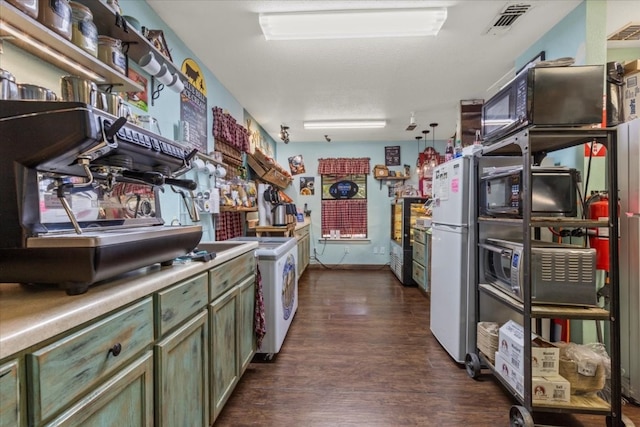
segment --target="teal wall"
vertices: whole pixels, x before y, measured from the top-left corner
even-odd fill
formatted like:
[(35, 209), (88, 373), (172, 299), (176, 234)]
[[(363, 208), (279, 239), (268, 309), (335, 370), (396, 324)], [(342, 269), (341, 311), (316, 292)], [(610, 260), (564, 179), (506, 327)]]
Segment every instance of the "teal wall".
[[(424, 149), (424, 142), (420, 142), (420, 151), (416, 141), (392, 142), (339, 142), (336, 137), (330, 142), (323, 141), (296, 143), (294, 133), (289, 144), (277, 143), (277, 161), (288, 169), (288, 158), (297, 155), (303, 155), (306, 173), (294, 176), (293, 184), (289, 186), (285, 192), (293, 199), (299, 209), (303, 209), (306, 203), (311, 212), (311, 254), (316, 248), (318, 260), (324, 264), (338, 264), (383, 265), (389, 263), (390, 227), (390, 203), (393, 198), (388, 196), (388, 188), (385, 182), (378, 181), (370, 174), (367, 179), (368, 223), (368, 242), (321, 242), (321, 201), (320, 190), (321, 178), (317, 171), (319, 158), (358, 157), (369, 157), (372, 171), (376, 164), (384, 164), (384, 147), (397, 145), (401, 146), (401, 165), (410, 164), (411, 178), (406, 181), (405, 185), (413, 185), (417, 187), (418, 183), (415, 166), (418, 153)], [(299, 195), (300, 184), (300, 177), (315, 177), (315, 193), (312, 197)], [(446, 141), (435, 141), (436, 149), (443, 153)], [(384, 248), (384, 254), (372, 254), (375, 246), (378, 253), (380, 246)], [(403, 166), (389, 166), (390, 170), (400, 171)], [(344, 246), (349, 245), (349, 253), (345, 254)]]

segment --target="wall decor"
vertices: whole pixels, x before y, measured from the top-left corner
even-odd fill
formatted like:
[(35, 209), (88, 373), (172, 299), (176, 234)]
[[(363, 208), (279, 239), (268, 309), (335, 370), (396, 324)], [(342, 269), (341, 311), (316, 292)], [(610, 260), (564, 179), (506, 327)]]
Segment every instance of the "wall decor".
[(385, 166), (400, 166), (400, 146), (385, 146)]
[(300, 177), (300, 195), (310, 196), (315, 194), (314, 188), (315, 186), (315, 177)]
[(204, 76), (199, 66), (193, 59), (187, 58), (182, 63), (181, 71), (187, 76), (188, 80), (185, 84), (185, 87), (180, 96), (180, 118), (182, 125), (185, 129), (181, 129), (182, 133), (178, 139), (182, 141), (190, 149), (196, 149), (204, 153), (208, 153), (207, 146), (207, 90)]
[(366, 199), (366, 174), (328, 174), (326, 175), (322, 175), (322, 200), (347, 199)]
[(146, 112), (148, 111), (148, 107), (147, 78), (129, 67), (128, 74), (129, 78), (144, 87), (144, 90), (140, 92), (126, 92), (126, 98), (127, 102), (142, 110)]
[(306, 172), (304, 164), (303, 156), (301, 155), (297, 155), (288, 158), (289, 165), (292, 176), (293, 175), (301, 174)]

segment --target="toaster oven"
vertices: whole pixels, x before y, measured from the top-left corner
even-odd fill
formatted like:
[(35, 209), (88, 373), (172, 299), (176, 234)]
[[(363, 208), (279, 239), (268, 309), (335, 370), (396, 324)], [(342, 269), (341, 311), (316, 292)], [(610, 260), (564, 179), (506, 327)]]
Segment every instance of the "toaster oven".
[[(531, 241), (531, 299), (532, 303), (566, 305), (589, 306), (597, 305), (597, 296), (595, 267), (596, 251), (592, 248), (583, 248), (579, 246), (539, 241)], [(522, 302), (524, 289), (523, 250), (523, 242), (489, 238), (479, 244), (481, 257), (480, 273), (485, 282), (504, 290)]]

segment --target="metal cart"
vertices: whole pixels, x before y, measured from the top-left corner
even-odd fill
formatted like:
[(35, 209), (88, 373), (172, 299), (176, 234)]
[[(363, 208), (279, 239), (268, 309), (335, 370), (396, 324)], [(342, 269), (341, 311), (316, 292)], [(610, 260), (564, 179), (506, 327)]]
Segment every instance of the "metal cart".
[[(593, 142), (603, 143), (607, 149), (607, 184), (609, 194), (618, 194), (616, 129), (538, 128), (531, 126), (484, 147), (481, 159), (489, 160), (497, 156), (514, 156), (514, 163), (520, 157), (523, 170), (523, 212), (522, 219), (478, 217), (476, 249), (481, 238), (502, 234), (507, 227), (522, 233), (523, 245), (523, 256), (522, 263), (524, 284), (522, 302), (490, 284), (481, 283), (479, 271), (476, 269), (477, 297), (476, 322), (483, 320), (483, 304), (496, 304), (510, 312), (505, 317), (521, 316), (525, 338), (532, 335), (532, 319), (575, 319), (604, 321), (609, 333), (609, 354), (611, 361), (611, 399), (610, 403), (599, 397), (571, 396), (570, 403), (532, 403), (532, 375), (531, 340), (524, 339), (524, 388), (522, 396), (497, 372), (493, 364), (478, 349), (466, 355), (465, 366), (470, 377), (477, 378), (483, 366), (488, 368), (519, 403), (510, 409), (510, 426), (533, 426), (533, 412), (582, 413), (604, 415), (608, 426), (623, 426), (621, 407), (621, 391), (619, 303), (619, 250), (617, 244), (609, 244), (609, 296), (608, 307), (579, 307), (533, 304), (531, 296), (531, 242), (543, 227), (560, 227), (574, 229), (601, 227), (608, 228), (610, 236), (618, 236), (618, 221), (610, 219), (618, 218), (618, 203), (609, 203), (608, 219), (604, 221), (574, 218), (544, 218), (532, 216), (531, 174), (532, 164), (538, 165), (549, 152)], [(488, 317), (497, 315), (493, 311)]]

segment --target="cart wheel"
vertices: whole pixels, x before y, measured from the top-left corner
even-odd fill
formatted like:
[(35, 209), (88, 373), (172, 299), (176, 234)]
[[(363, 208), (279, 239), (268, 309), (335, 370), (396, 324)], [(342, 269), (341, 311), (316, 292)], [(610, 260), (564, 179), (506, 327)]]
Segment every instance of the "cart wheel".
[(468, 353), (465, 358), (465, 367), (468, 375), (473, 379), (477, 379), (481, 372), (481, 366), (479, 358), (476, 353)]
[[(634, 427), (635, 425), (629, 418), (624, 415), (622, 415), (619, 425), (623, 427)], [(613, 426), (613, 421), (611, 416), (607, 414), (606, 419), (606, 426), (609, 427)]]
[(522, 406), (515, 405), (510, 408), (510, 427), (534, 427), (534, 422), (532, 417), (528, 410)]

